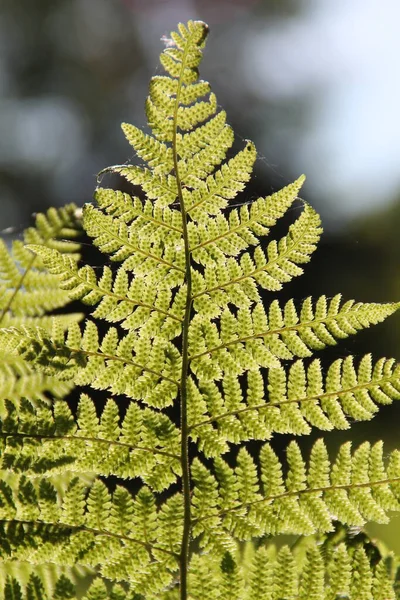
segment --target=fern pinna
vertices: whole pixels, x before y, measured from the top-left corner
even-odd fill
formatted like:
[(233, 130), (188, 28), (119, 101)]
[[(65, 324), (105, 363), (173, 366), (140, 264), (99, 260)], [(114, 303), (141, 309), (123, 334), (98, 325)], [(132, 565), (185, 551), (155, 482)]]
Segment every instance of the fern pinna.
[[(198, 79), (198, 68), (207, 34), (205, 23), (190, 21), (173, 32), (160, 58), (167, 75), (153, 77), (146, 105), (150, 134), (124, 123), (123, 132), (144, 164), (110, 167), (140, 190), (140, 197), (104, 188), (96, 189), (95, 204), (83, 208), (82, 229), (116, 267), (104, 266), (99, 274), (91, 265), (79, 266), (75, 247), (28, 236), (26, 249), (19, 244), (16, 258), (30, 272), (19, 286), (21, 266), (16, 267), (5, 246), (0, 249), (4, 327), (0, 335), (4, 377), (17, 385), (26, 372), (67, 387), (59, 394), (50, 386), (47, 396), (33, 381), (5, 389), (1, 414), (2, 466), (0, 485), (1, 548), (4, 598), (159, 599), (169, 600), (396, 599), (397, 559), (383, 549), (339, 533), (339, 523), (359, 527), (368, 521), (388, 522), (388, 511), (400, 509), (400, 452), (384, 456), (382, 444), (342, 445), (332, 458), (321, 438), (306, 459), (296, 441), (289, 442), (283, 465), (269, 441), (275, 434), (307, 435), (312, 430), (348, 429), (352, 420), (370, 420), (380, 406), (400, 397), (400, 368), (394, 360), (346, 357), (323, 369), (315, 353), (395, 313), (400, 305), (344, 302), (340, 295), (283, 304), (275, 299), (263, 305), (260, 290), (275, 292), (303, 271), (322, 233), (319, 216), (306, 202), (283, 238), (268, 240), (270, 230), (297, 200), (303, 177), (273, 195), (236, 207), (229, 205), (250, 179), (257, 152), (251, 141), (228, 160), (234, 135), (207, 82)], [(51, 281), (54, 298), (80, 300), (94, 309), (82, 325), (80, 315), (32, 318), (32, 302), (23, 302), (25, 291)], [(71, 384), (85, 387), (75, 412), (65, 398)], [(296, 534), (295, 545), (273, 544), (277, 534)], [(109, 392), (102, 412), (91, 389)], [(41, 293), (41, 308), (48, 310), (59, 306)], [(246, 444), (250, 439), (261, 441), (258, 457)], [(123, 396), (131, 400), (125, 412), (120, 406)], [(141, 482), (136, 492), (128, 483), (131, 478)]]

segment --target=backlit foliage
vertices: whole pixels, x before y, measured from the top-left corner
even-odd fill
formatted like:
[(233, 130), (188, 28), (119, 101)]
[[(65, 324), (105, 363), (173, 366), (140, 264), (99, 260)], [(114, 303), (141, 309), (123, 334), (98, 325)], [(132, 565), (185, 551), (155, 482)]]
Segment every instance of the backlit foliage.
[[(230, 204), (249, 182), (257, 154), (251, 141), (232, 154), (234, 135), (208, 83), (197, 78), (207, 31), (205, 23), (190, 21), (173, 32), (160, 60), (167, 74), (153, 77), (146, 105), (148, 132), (123, 123), (123, 131), (139, 158), (139, 164), (108, 167), (132, 183), (134, 195), (100, 187), (80, 218), (74, 206), (47, 212), (11, 251), (0, 245), (0, 355), (1, 445), (0, 468), (0, 580), (5, 600), (20, 599), (241, 600), (379, 600), (397, 598), (397, 559), (380, 547), (372, 558), (368, 538), (354, 542), (348, 532), (371, 521), (387, 524), (390, 511), (400, 510), (400, 451), (385, 453), (382, 443), (344, 444), (331, 457), (321, 437), (306, 457), (295, 439), (289, 442), (283, 460), (274, 449), (275, 434), (306, 435), (316, 430), (348, 429), (353, 420), (370, 420), (381, 406), (400, 398), (400, 368), (393, 359), (349, 356), (323, 366), (317, 352), (389, 317), (400, 305), (355, 302), (338, 296), (283, 303), (268, 296), (302, 273), (317, 246), (322, 230), (317, 212), (298, 197), (304, 176), (273, 195), (231, 208)], [(75, 238), (81, 226), (104, 257), (101, 270), (80, 262)], [(88, 305), (86, 318), (72, 312), (48, 316), (70, 299)], [(274, 236), (274, 226), (292, 207), (295, 218), (281, 238)], [(76, 408), (65, 396), (73, 386), (83, 387)], [(298, 536), (292, 548), (279, 542), (278, 533)]]

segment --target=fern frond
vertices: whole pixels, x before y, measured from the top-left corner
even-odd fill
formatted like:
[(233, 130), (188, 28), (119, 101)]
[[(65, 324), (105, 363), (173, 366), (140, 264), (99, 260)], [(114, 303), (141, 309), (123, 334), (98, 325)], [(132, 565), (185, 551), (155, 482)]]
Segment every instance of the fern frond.
[(109, 267), (105, 266), (99, 279), (94, 269), (88, 265), (79, 268), (73, 260), (60, 254), (56, 251), (38, 246), (29, 246), (32, 250), (40, 256), (50, 272), (59, 276), (60, 280), (60, 288), (67, 290), (72, 300), (79, 300), (91, 306), (98, 304), (92, 314), (94, 318), (101, 318), (112, 323), (120, 323), (121, 327), (128, 330), (140, 330), (141, 335), (152, 337), (160, 336), (169, 339), (179, 335), (183, 318), (185, 298), (185, 288), (180, 289), (173, 298), (170, 287), (154, 287), (141, 278), (130, 279), (126, 270), (122, 266), (114, 275)]
[(232, 355), (233, 359), (237, 360), (236, 354), (243, 350), (246, 354), (252, 353), (255, 346), (261, 346), (279, 359), (290, 360), (294, 357), (305, 357), (312, 356), (313, 352), (337, 343), (337, 339), (343, 339), (363, 329), (382, 322), (400, 308), (400, 303), (377, 304), (348, 301), (341, 306), (341, 295), (338, 294), (329, 301), (323, 295), (316, 301), (314, 308), (311, 296), (304, 300), (299, 315), (293, 300), (288, 301), (282, 310), (277, 300), (273, 301), (266, 312), (262, 305), (258, 304), (251, 310), (247, 307), (239, 308), (236, 316), (227, 307), (222, 311), (219, 331), (216, 325), (204, 317), (194, 319), (191, 326), (194, 331), (192, 347), (189, 349), (191, 361), (195, 364), (203, 361), (205, 356), (209, 361), (217, 362), (221, 356)]
[(130, 230), (124, 221), (104, 214), (90, 205), (85, 205), (84, 212), (84, 226), (87, 232), (93, 239), (93, 243), (103, 252), (108, 254), (111, 260), (121, 262), (124, 268), (138, 275), (142, 275), (147, 272), (153, 271), (152, 283), (156, 283), (162, 279), (164, 283), (168, 282), (172, 286), (179, 285), (183, 283), (184, 263), (184, 253), (177, 245), (172, 245), (165, 248), (161, 242), (151, 242), (147, 239), (139, 237), (137, 232)]
[(294, 224), (290, 226), (288, 235), (282, 238), (279, 242), (273, 241), (268, 244), (267, 257), (260, 247), (256, 248), (252, 257), (247, 253), (243, 254), (239, 263), (233, 258), (228, 258), (225, 263), (219, 263), (212, 267), (206, 265), (204, 276), (194, 271), (193, 278), (193, 295), (194, 307), (198, 313), (208, 314), (210, 310), (210, 304), (219, 307), (224, 307), (231, 303), (239, 307), (249, 306), (253, 301), (260, 302), (260, 298), (257, 288), (258, 284), (264, 289), (275, 291), (282, 289), (282, 284), (289, 281), (294, 277), (302, 274), (303, 270), (299, 265), (307, 263), (315, 249), (321, 233), (319, 217), (311, 207), (305, 205), (303, 212)]
[[(160, 592), (170, 581), (177, 567), (177, 556), (169, 547), (179, 547), (180, 528), (171, 529), (180, 510), (174, 515), (168, 510), (161, 511), (156, 508), (154, 496), (145, 486), (133, 497), (123, 488), (118, 487), (112, 495), (103, 483), (97, 480), (88, 488), (77, 478), (71, 480), (67, 488), (59, 492), (46, 480), (31, 482), (22, 477), (14, 488), (2, 485), (3, 505), (0, 512), (0, 526), (3, 538), (7, 537), (7, 551), (9, 559), (24, 561), (28, 559), (31, 564), (51, 563), (62, 566), (75, 564), (88, 568), (95, 568), (99, 574), (109, 579), (126, 581), (137, 591)], [(54, 517), (49, 521), (48, 512), (43, 513), (43, 498), (52, 499)], [(164, 524), (160, 529), (157, 525), (159, 515)], [(128, 525), (125, 519), (128, 513), (131, 517)]]
[(169, 341), (156, 340), (152, 343), (150, 339), (140, 338), (133, 331), (120, 339), (116, 328), (109, 328), (101, 341), (94, 321), (87, 320), (83, 333), (77, 323), (70, 326), (66, 333), (57, 330), (51, 337), (44, 330), (10, 329), (4, 335), (7, 339), (10, 350), (26, 359), (49, 374), (57, 374), (65, 379), (72, 379), (76, 385), (89, 385), (95, 389), (109, 390), (115, 394), (124, 394), (131, 398), (143, 400), (150, 405), (161, 408), (171, 404), (177, 395), (181, 357), (178, 351)]
[[(356, 600), (367, 597), (371, 600), (395, 600), (394, 581), (387, 567), (387, 561), (382, 557), (374, 563), (359, 544), (354, 550), (343, 543), (336, 545), (328, 557), (313, 538), (292, 549), (285, 545), (279, 549), (271, 545), (263, 545), (252, 551), (246, 559), (237, 552), (227, 553), (218, 561), (209, 555), (194, 555), (191, 561), (189, 580), (189, 591), (191, 600), (229, 600), (245, 598), (249, 600), (279, 600), (290, 597), (302, 600), (323, 600), (340, 597)], [(24, 583), (20, 583), (19, 577), (11, 577), (7, 580), (5, 590), (14, 591), (14, 595), (4, 595), (6, 600), (32, 600), (27, 588), (40, 590), (46, 587), (45, 595), (33, 596), (42, 600), (76, 598), (73, 584), (70, 578), (62, 575), (50, 588), (43, 577), (32, 576)], [(96, 577), (85, 594), (84, 600), (140, 600), (144, 597), (117, 584), (106, 586), (101, 577)], [(173, 588), (156, 596), (152, 594), (146, 596), (151, 600), (178, 600)], [(235, 595), (235, 588), (241, 592)]]
[(270, 196), (256, 200), (249, 206), (243, 205), (240, 210), (232, 209), (227, 220), (222, 214), (218, 214), (216, 218), (196, 224), (190, 221), (188, 225), (188, 232), (191, 253), (195, 261), (205, 265), (225, 260), (225, 256), (236, 256), (250, 245), (259, 245), (258, 235), (268, 235), (270, 229), (287, 210), (297, 197), (300, 188), (304, 180), (303, 176), (295, 182)]
[[(342, 303), (341, 296), (306, 298), (298, 308), (292, 299), (283, 306), (276, 299), (263, 309), (260, 289), (275, 292), (301, 273), (316, 247), (322, 231), (318, 214), (304, 201), (283, 238), (269, 237), (271, 229), (297, 200), (303, 176), (279, 192), (236, 207), (230, 205), (250, 180), (257, 154), (253, 142), (232, 153), (234, 134), (207, 81), (199, 80), (198, 70), (208, 29), (201, 21), (190, 21), (173, 32), (160, 59), (167, 75), (153, 77), (146, 105), (149, 133), (125, 123), (122, 128), (140, 163), (114, 166), (101, 171), (119, 173), (139, 189), (136, 196), (101, 187), (96, 190), (93, 204), (85, 205), (82, 220), (73, 206), (39, 216), (35, 227), (25, 232), (25, 245), (15, 241), (12, 252), (0, 243), (0, 591), (7, 600), (79, 598), (89, 600), (305, 600), (394, 600), (399, 561), (372, 543), (365, 534), (349, 535), (347, 526), (361, 527), (366, 521), (388, 522), (388, 512), (400, 510), (400, 451), (383, 456), (383, 444), (342, 445), (332, 461), (323, 440), (316, 441), (306, 462), (296, 441), (289, 442), (283, 462), (266, 440), (279, 433), (305, 435), (314, 427), (322, 430), (347, 429), (351, 420), (370, 420), (381, 406), (400, 398), (400, 367), (394, 360), (346, 357), (323, 367), (314, 353), (383, 320), (400, 308), (400, 304)], [(78, 264), (78, 245), (73, 241), (81, 222), (92, 242), (115, 266), (100, 269)], [(71, 300), (79, 300), (93, 308), (81, 327), (80, 314), (50, 315)], [(75, 385), (109, 392), (106, 402), (83, 393), (70, 405), (63, 397)], [(264, 542), (279, 533), (301, 536), (291, 548)], [(76, 572), (88, 577), (85, 590), (75, 591)], [(259, 446), (242, 444), (250, 439), (264, 442)], [(240, 444), (235, 456), (221, 458)], [(57, 577), (46, 578), (50, 564)]]
[(2, 598), (5, 600), (60, 600), (73, 599), (77, 598), (74, 584), (62, 574), (52, 589), (47, 594), (42, 578), (32, 572), (26, 586), (21, 585), (18, 579), (14, 577), (8, 577), (4, 585)]
[(326, 417), (331, 424), (328, 429), (335, 427), (341, 429), (347, 429), (349, 425), (346, 417), (358, 420), (370, 420), (377, 411), (380, 404), (389, 404), (395, 399), (400, 399), (400, 367), (392, 360), (379, 359), (373, 366), (371, 355), (365, 355), (355, 370), (353, 357), (338, 359), (331, 364), (326, 374), (324, 384), (322, 374), (322, 370), (318, 360), (312, 361), (306, 371), (302, 361), (296, 361), (290, 369), (287, 377), (283, 369), (274, 369), (269, 372), (269, 400), (272, 405), (293, 404), (299, 407), (303, 417), (307, 419), (313, 425), (321, 427)]
[[(40, 317), (47, 312), (65, 305), (68, 301), (68, 296), (58, 288), (58, 278), (48, 273), (37, 258), (29, 252), (21, 241), (17, 240), (12, 243), (12, 251), (10, 252), (4, 242), (0, 240), (0, 324), (3, 328), (7, 319), (7, 325), (17, 325), (20, 318), (24, 316), (37, 318), (36, 324), (40, 325)], [(75, 242), (66, 242), (64, 238), (75, 239), (82, 228), (76, 214), (76, 206), (72, 204), (60, 209), (50, 208), (46, 214), (37, 214), (35, 227), (31, 227), (24, 231), (24, 244), (34, 243), (58, 250), (69, 255), (73, 261), (78, 259), (79, 244)], [(13, 323), (14, 317), (18, 320)]]
[[(197, 68), (202, 58), (201, 49), (204, 45), (208, 30), (207, 26), (199, 21), (189, 21), (187, 27), (181, 25), (178, 33), (174, 34), (174, 48), (166, 48), (160, 57), (160, 61), (170, 77), (164, 78), (153, 78), (150, 90), (150, 96), (147, 101), (146, 110), (153, 133), (162, 141), (172, 141), (174, 132), (174, 100), (171, 96), (175, 93), (182, 96), (182, 104), (178, 113), (180, 127), (192, 129), (194, 125), (207, 118), (209, 108), (206, 102), (194, 102), (208, 91), (207, 86), (196, 84), (198, 77), (198, 72)], [(193, 104), (193, 109), (185, 107), (189, 104)]]
[(73, 385), (69, 382), (60, 380), (56, 377), (50, 376), (39, 372), (21, 357), (13, 355), (1, 335), (0, 337), (1, 348), (0, 351), (0, 414), (3, 414), (3, 405), (5, 400), (13, 401), (17, 405), (22, 397), (34, 401), (40, 400), (44, 401), (48, 400), (49, 395), (58, 398), (63, 398), (71, 389)]
[(190, 132), (182, 134), (178, 132), (176, 136), (177, 155), (189, 165), (193, 159), (197, 162), (197, 156), (208, 148), (213, 147), (216, 139), (220, 138), (224, 131), (226, 132), (229, 127), (226, 123), (226, 112), (222, 110), (217, 113), (200, 127), (194, 129)]
[(250, 177), (256, 157), (255, 145), (248, 141), (244, 149), (240, 151), (214, 174), (208, 176), (206, 180), (199, 180), (198, 184), (194, 190), (190, 191), (186, 188), (183, 191), (183, 196), (187, 212), (193, 220), (198, 222), (204, 220), (205, 215), (213, 215), (217, 214), (228, 205), (228, 200), (235, 198), (238, 193), (244, 189), (244, 184), (249, 181)]
[[(360, 526), (371, 520), (383, 523), (388, 522), (387, 511), (400, 510), (400, 453), (396, 451), (390, 453), (386, 468), (383, 459), (383, 443), (379, 442), (373, 446), (365, 442), (352, 454), (350, 450), (351, 444), (347, 443), (340, 447), (335, 463), (331, 464), (323, 440), (318, 440), (312, 448), (309, 465), (304, 462), (297, 442), (291, 442), (287, 449), (288, 472), (284, 477), (282, 467), (275, 453), (267, 443), (260, 452), (261, 482), (258, 482), (257, 470), (253, 459), (244, 448), (239, 451), (236, 470), (219, 480), (220, 474), (230, 468), (226, 464), (223, 468), (220, 460), (216, 465), (215, 476), (202, 466), (203, 476), (199, 477), (199, 468), (196, 464), (193, 474), (195, 480), (194, 531), (197, 536), (202, 535), (206, 541), (199, 542), (215, 549), (220, 546), (220, 538), (226, 543), (227, 533), (241, 539), (268, 534), (287, 533), (307, 535), (317, 532), (331, 531), (333, 520), (339, 519), (343, 523)], [(210, 505), (211, 488), (213, 501)]]
[(169, 174), (173, 168), (173, 162), (172, 149), (152, 136), (147, 135), (140, 129), (128, 123), (122, 123), (121, 127), (128, 141), (132, 146), (137, 154), (153, 168), (155, 172), (164, 175)]
[(123, 176), (126, 180), (134, 185), (140, 186), (144, 191), (149, 199), (154, 200), (157, 207), (162, 208), (168, 207), (176, 201), (178, 192), (175, 177), (168, 175), (163, 175), (146, 168), (130, 165), (128, 166), (114, 166), (111, 170)]
[(252, 551), (249, 557), (243, 557), (236, 551), (232, 553), (225, 553), (219, 561), (206, 554), (192, 557), (189, 582), (190, 598), (194, 600), (211, 600), (235, 598), (250, 600), (280, 600), (284, 598), (296, 598), (296, 600), (324, 600), (342, 597), (351, 600), (366, 598), (371, 600), (396, 599), (393, 577), (388, 571), (384, 557), (375, 563), (369, 559), (364, 549), (359, 544), (354, 551), (343, 543), (336, 545), (328, 557), (315, 540), (309, 539), (291, 550), (286, 544), (279, 549), (272, 545), (263, 545)]
[(283, 367), (270, 368), (266, 384), (261, 374), (255, 370), (250, 370), (247, 375), (247, 383), (240, 383), (237, 376), (230, 374), (224, 376), (221, 389), (213, 382), (202, 382), (199, 387), (191, 387), (191, 402), (198, 408), (190, 410), (190, 434), (207, 456), (216, 456), (227, 450), (227, 442), (236, 442), (249, 439), (269, 439), (274, 433), (309, 434), (312, 427), (328, 431), (334, 429), (347, 429), (351, 426), (349, 420), (371, 420), (381, 405), (389, 404), (394, 400), (400, 399), (400, 367), (392, 360), (380, 359), (373, 365), (371, 355), (366, 355), (360, 361), (356, 369), (353, 357), (334, 360), (324, 376), (319, 359), (312, 361), (307, 367), (302, 360), (295, 361), (287, 373)]
[(137, 404), (131, 404), (121, 424), (117, 404), (109, 399), (99, 420), (94, 403), (87, 395), (82, 394), (78, 406), (76, 423), (72, 413), (64, 401), (56, 401), (49, 407), (42, 403), (35, 407), (29, 401), (22, 401), (18, 409), (10, 401), (6, 403), (7, 412), (0, 422), (1, 454), (0, 465), (3, 470), (23, 474), (28, 477), (53, 476), (66, 470), (78, 474), (91, 472), (104, 476), (115, 475), (123, 479), (139, 477), (148, 485), (158, 492), (175, 483), (180, 471), (179, 432), (167, 416), (148, 408), (142, 409)]
[[(52, 394), (56, 397), (61, 397), (67, 394), (71, 388), (71, 384), (59, 381), (56, 377), (46, 376), (38, 372), (26, 361), (21, 358), (13, 356), (8, 345), (7, 336), (3, 335), (4, 329), (23, 326), (40, 327), (50, 331), (56, 319), (59, 328), (66, 328), (71, 324), (81, 320), (83, 314), (73, 313), (51, 317), (45, 314), (64, 306), (69, 302), (69, 295), (59, 287), (58, 277), (47, 272), (41, 260), (26, 248), (21, 241), (17, 240), (12, 243), (12, 251), (0, 240), (0, 325), (3, 329), (0, 333), (0, 402), (7, 398), (17, 403), (22, 396), (33, 400), (43, 400)], [(77, 242), (65, 241), (65, 237), (74, 240), (80, 233), (82, 227), (74, 204), (59, 209), (51, 208), (45, 214), (37, 214), (35, 226), (25, 230), (23, 235), (25, 244), (35, 243), (45, 248), (54, 248), (63, 256), (67, 257), (72, 263), (76, 263), (80, 246)]]
[(99, 208), (110, 216), (122, 220), (125, 224), (130, 224), (129, 231), (138, 233), (140, 237), (149, 238), (153, 243), (161, 238), (167, 242), (174, 243), (182, 239), (182, 226), (180, 212), (174, 209), (167, 208), (161, 209), (152, 202), (148, 201), (142, 202), (139, 198), (131, 196), (125, 193), (105, 188), (97, 188), (94, 197)]
[[(221, 379), (224, 373), (235, 374), (240, 374), (249, 369), (255, 370), (261, 367), (277, 367), (280, 363), (262, 339), (253, 338), (241, 343), (234, 344), (227, 346), (221, 344), (217, 329), (211, 321), (207, 321), (200, 315), (192, 319), (189, 334), (189, 348), (191, 369), (201, 382)], [(212, 352), (207, 351), (209, 346)]]
[[(189, 157), (189, 161), (182, 157), (177, 164), (181, 182), (186, 186), (196, 188), (200, 180), (205, 180), (207, 176), (211, 175), (215, 168), (222, 163), (226, 156), (227, 152), (232, 145), (234, 140), (233, 130), (229, 125), (225, 124), (214, 138), (209, 140), (208, 144), (197, 152)], [(179, 150), (179, 144), (177, 140), (178, 153), (181, 157)], [(206, 127), (207, 123), (203, 126)]]
[(8, 560), (4, 554), (0, 563), (0, 595), (1, 599), (20, 600), (58, 600), (77, 599), (77, 589), (88, 586), (94, 575), (93, 570), (76, 567), (63, 567), (48, 563), (33, 567), (28, 561)]

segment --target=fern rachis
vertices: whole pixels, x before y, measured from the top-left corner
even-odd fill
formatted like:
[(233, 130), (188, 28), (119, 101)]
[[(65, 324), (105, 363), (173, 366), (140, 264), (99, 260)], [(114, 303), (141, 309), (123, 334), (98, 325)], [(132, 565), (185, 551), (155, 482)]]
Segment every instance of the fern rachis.
[[(75, 237), (81, 225), (74, 208), (49, 212), (11, 253), (0, 246), (0, 308), (4, 326), (0, 333), (0, 351), (5, 358), (1, 381), (1, 429), (0, 520), (4, 569), (10, 576), (3, 585), (5, 598), (73, 598), (78, 568), (93, 579), (85, 599), (186, 600), (371, 599), (396, 598), (395, 559), (382, 551), (376, 560), (370, 560), (366, 542), (354, 543), (345, 527), (362, 527), (366, 521), (388, 522), (388, 511), (400, 509), (400, 452), (392, 451), (386, 461), (382, 443), (363, 444), (354, 450), (345, 442), (331, 458), (322, 439), (315, 442), (307, 461), (296, 441), (288, 443), (284, 465), (270, 442), (275, 434), (308, 435), (314, 427), (322, 431), (350, 428), (350, 420), (371, 420), (380, 406), (400, 397), (400, 368), (393, 359), (336, 359), (324, 370), (316, 352), (389, 317), (400, 305), (342, 302), (341, 295), (281, 304), (277, 299), (263, 304), (260, 290), (276, 292), (300, 274), (316, 248), (322, 231), (318, 214), (306, 203), (284, 237), (267, 240), (274, 225), (297, 200), (304, 176), (277, 193), (237, 208), (229, 205), (250, 179), (257, 151), (251, 141), (227, 160), (234, 135), (207, 82), (198, 80), (198, 67), (208, 31), (205, 23), (191, 21), (174, 32), (160, 59), (167, 75), (153, 77), (146, 105), (150, 134), (125, 123), (122, 130), (144, 164), (109, 167), (140, 188), (141, 197), (99, 187), (94, 202), (83, 207), (82, 226), (95, 245), (114, 264), (98, 270), (78, 263), (78, 246), (58, 239)], [(56, 315), (52, 321), (44, 313), (66, 304), (68, 297), (93, 307), (91, 315)], [(292, 548), (275, 546), (271, 537), (282, 533), (300, 536)], [(72, 386), (84, 386), (76, 411), (71, 409), (65, 396)], [(104, 407), (100, 395), (93, 401), (87, 388), (108, 393)], [(54, 582), (40, 573), (55, 564)], [(257, 457), (246, 442), (261, 441)], [(12, 565), (19, 564), (27, 582), (15, 575)], [(29, 306), (31, 297), (39, 297), (36, 313)], [(115, 488), (106, 484), (112, 476), (119, 481)], [(130, 401), (122, 411), (120, 398)]]

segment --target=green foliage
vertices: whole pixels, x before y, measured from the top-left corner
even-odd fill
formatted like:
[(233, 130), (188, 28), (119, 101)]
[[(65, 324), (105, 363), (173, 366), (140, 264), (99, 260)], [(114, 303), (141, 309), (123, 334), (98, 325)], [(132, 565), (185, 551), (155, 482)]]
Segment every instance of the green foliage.
[[(10, 252), (3, 243), (0, 247), (0, 353), (3, 359), (0, 374), (0, 529), (4, 599), (63, 598), (153, 600), (309, 600), (377, 600), (398, 598), (397, 558), (374, 546), (366, 537), (354, 543), (350, 530), (371, 521), (387, 523), (390, 511), (400, 510), (400, 451), (384, 453), (382, 443), (363, 443), (353, 451), (348, 441), (331, 457), (322, 438), (315, 443), (308, 458), (294, 439), (287, 445), (285, 461), (274, 450), (273, 439), (276, 434), (307, 435), (313, 430), (348, 429), (352, 420), (371, 420), (381, 405), (400, 398), (400, 368), (393, 359), (349, 356), (324, 364), (314, 354), (363, 329), (381, 322), (398, 309), (400, 305), (342, 301), (341, 295), (283, 303), (267, 296), (300, 274), (316, 248), (322, 231), (318, 214), (298, 196), (304, 176), (278, 192), (237, 208), (229, 206), (249, 181), (257, 153), (251, 141), (232, 155), (233, 133), (208, 84), (197, 77), (207, 32), (206, 24), (192, 21), (173, 32), (160, 60), (167, 74), (153, 77), (146, 106), (149, 134), (123, 123), (124, 134), (144, 164), (109, 167), (134, 185), (139, 197), (105, 188), (96, 189), (94, 204), (86, 204), (81, 217), (74, 207), (48, 211)], [(110, 264), (99, 270), (79, 262), (79, 245), (65, 238), (74, 238), (81, 226)], [(81, 300), (91, 313), (81, 325), (81, 314), (50, 315), (71, 300)], [(271, 238), (272, 227), (291, 208), (294, 219), (281, 239)], [(74, 386), (83, 387), (76, 409), (65, 396)], [(293, 546), (281, 545), (279, 534), (298, 536)], [(45, 574), (51, 564), (56, 573), (51, 580)]]
[[(10, 329), (21, 326), (34, 329), (39, 326), (46, 331), (50, 331), (54, 322), (60, 329), (65, 329), (68, 325), (79, 321), (83, 315), (71, 312), (50, 317), (46, 313), (63, 307), (70, 302), (69, 294), (60, 288), (57, 277), (49, 273), (40, 258), (27, 249), (27, 244), (38, 244), (44, 248), (52, 249), (75, 264), (79, 258), (79, 243), (70, 241), (78, 236), (81, 228), (76, 207), (72, 204), (60, 209), (50, 208), (46, 214), (37, 214), (36, 219), (36, 226), (25, 230), (23, 240), (15, 240), (10, 248), (0, 239), (0, 327)], [(2, 336), (2, 342), (0, 346), (0, 408), (6, 399), (18, 402), (22, 396), (31, 400), (44, 399), (50, 394), (55, 397), (63, 397), (72, 386), (66, 382), (60, 382), (58, 378), (45, 375), (39, 372), (20, 356), (13, 354)]]

